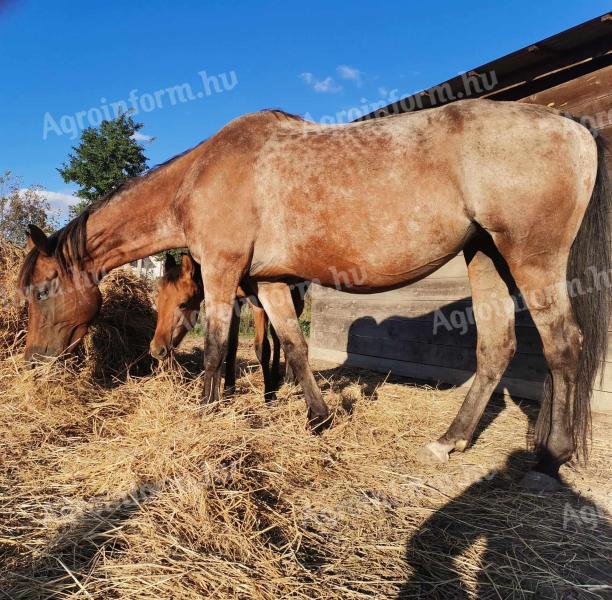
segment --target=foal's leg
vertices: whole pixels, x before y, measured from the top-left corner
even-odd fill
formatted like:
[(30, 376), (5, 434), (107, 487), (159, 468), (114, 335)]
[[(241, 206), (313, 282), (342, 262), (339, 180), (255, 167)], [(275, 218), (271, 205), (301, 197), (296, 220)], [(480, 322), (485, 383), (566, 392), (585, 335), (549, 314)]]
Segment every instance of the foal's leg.
[(269, 341), (267, 335), (268, 323), (268, 319), (264, 310), (253, 303), (249, 303), (253, 313), (255, 330), (254, 343), (254, 347), (256, 355), (262, 369), (264, 384), (264, 397), (266, 401), (274, 400), (276, 388), (273, 381), (273, 377), (270, 371), (270, 357), (271, 351)]
[(237, 300), (234, 305), (234, 308), (231, 319), (227, 355), (225, 362), (225, 379), (224, 386), (226, 394), (231, 394), (235, 391), (236, 373), (236, 361), (239, 338), (241, 303)]
[(308, 408), (308, 424), (315, 430), (319, 430), (330, 424), (330, 417), (328, 408), (323, 399), (308, 363), (308, 348), (297, 319), (289, 287), (283, 283), (258, 283), (258, 296), (283, 346), (285, 355), (302, 387)]
[(270, 325), (269, 329), (272, 340), (272, 360), (271, 375), (274, 380), (277, 389), (282, 377), (280, 370), (280, 356), (281, 346), (280, 341), (273, 326)]
[(514, 303), (509, 291), (513, 286), (506, 264), (489, 237), (482, 237), (469, 243), (464, 251), (472, 292), (473, 309), (477, 327), (477, 369), (475, 378), (459, 411), (446, 433), (436, 441), (430, 443), (421, 450), (421, 458), (427, 461), (443, 462), (448, 460), (449, 453), (453, 450), (463, 451), (469, 445), (487, 404), (515, 351), (516, 343), (514, 324)]

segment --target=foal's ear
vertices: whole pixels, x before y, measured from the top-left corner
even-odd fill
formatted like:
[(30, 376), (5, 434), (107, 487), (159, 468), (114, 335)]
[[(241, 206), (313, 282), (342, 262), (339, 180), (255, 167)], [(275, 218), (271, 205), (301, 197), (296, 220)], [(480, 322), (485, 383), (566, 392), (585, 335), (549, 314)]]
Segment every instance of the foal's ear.
[(168, 253), (165, 258), (164, 267), (164, 273), (166, 273), (173, 268), (177, 267), (175, 259), (173, 255)]
[(182, 277), (189, 278), (193, 278), (195, 271), (195, 266), (194, 261), (190, 254), (183, 254), (182, 257), (180, 272)]
[(35, 246), (44, 256), (50, 256), (52, 252), (51, 244), (49, 239), (45, 233), (36, 225), (30, 224), (26, 228), (27, 240), (26, 246), (29, 251)]

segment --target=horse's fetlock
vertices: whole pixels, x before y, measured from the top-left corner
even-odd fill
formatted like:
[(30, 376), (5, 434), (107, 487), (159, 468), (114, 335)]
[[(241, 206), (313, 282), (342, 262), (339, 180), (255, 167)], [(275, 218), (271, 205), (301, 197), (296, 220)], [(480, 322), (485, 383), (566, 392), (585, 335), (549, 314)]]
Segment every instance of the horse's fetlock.
[(469, 444), (469, 441), (465, 439), (461, 439), (456, 441), (455, 440), (454, 449), (459, 452), (464, 452), (467, 448)]

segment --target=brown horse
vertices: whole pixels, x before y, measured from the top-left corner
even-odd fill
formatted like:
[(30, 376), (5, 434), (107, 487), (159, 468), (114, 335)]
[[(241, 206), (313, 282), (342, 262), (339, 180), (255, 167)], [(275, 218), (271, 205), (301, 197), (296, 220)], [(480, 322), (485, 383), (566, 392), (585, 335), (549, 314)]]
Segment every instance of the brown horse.
[[(159, 281), (156, 300), (157, 312), (157, 323), (155, 333), (150, 345), (151, 356), (159, 360), (165, 359), (174, 348), (178, 347), (188, 331), (192, 330), (197, 322), (204, 293), (200, 267), (189, 254), (183, 254), (179, 265), (171, 254), (167, 254), (163, 275)], [(280, 342), (273, 327), (269, 328), (273, 343), (271, 348), (268, 336), (269, 319), (255, 298), (247, 296), (243, 289), (239, 286), (236, 293), (236, 302), (231, 325), (225, 367), (225, 390), (232, 390), (235, 386), (236, 358), (238, 346), (240, 315), (242, 305), (246, 302), (251, 308), (254, 321), (254, 346), (257, 358), (261, 366), (264, 380), (264, 396), (267, 401), (273, 399), (281, 381), (280, 364)], [(295, 286), (292, 294), (296, 314), (299, 319), (304, 307), (304, 295), (309, 285), (305, 282), (299, 286)], [(291, 379), (290, 367), (286, 364), (286, 378)], [(270, 358), (272, 354), (272, 366), (270, 369)]]
[[(589, 430), (590, 394), (598, 363), (605, 353), (609, 294), (597, 275), (610, 269), (608, 210), (612, 201), (606, 178), (603, 141), (584, 126), (552, 109), (519, 103), (467, 100), (432, 109), (340, 126), (320, 126), (273, 110), (237, 118), (204, 143), (118, 189), (51, 237), (31, 227), (32, 248), (22, 268), (21, 285), (29, 301), (29, 324), (25, 357), (57, 355), (76, 344), (99, 309), (97, 282), (104, 272), (138, 258), (175, 247), (188, 247), (201, 266), (207, 296), (204, 401), (218, 399), (221, 367), (226, 353), (236, 289), (245, 276), (267, 312), (305, 394), (310, 426), (321, 427), (331, 418), (307, 361), (307, 346), (297, 322), (288, 284), (300, 278), (355, 293), (369, 293), (400, 287), (427, 276), (463, 250), (467, 261), (478, 328), (477, 374), (464, 403), (446, 434), (426, 447), (429, 457), (447, 461), (450, 450), (465, 450), (515, 347), (513, 303), (503, 273), (507, 270), (525, 298), (541, 337), (552, 379), (537, 424), (538, 463), (526, 483), (540, 486), (554, 481), (560, 466), (584, 445)], [(589, 293), (570, 295), (566, 281), (581, 277)], [(491, 312), (490, 302), (503, 309)]]

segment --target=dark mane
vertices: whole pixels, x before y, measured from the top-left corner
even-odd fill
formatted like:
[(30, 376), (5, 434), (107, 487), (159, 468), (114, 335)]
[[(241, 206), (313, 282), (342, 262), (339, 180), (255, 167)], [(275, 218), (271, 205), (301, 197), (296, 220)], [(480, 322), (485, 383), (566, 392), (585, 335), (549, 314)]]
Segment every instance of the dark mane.
[[(185, 151), (148, 170), (145, 174), (127, 179), (115, 188), (102, 196), (87, 207), (76, 217), (49, 237), (53, 257), (58, 263), (62, 273), (67, 274), (73, 265), (81, 269), (89, 256), (87, 249), (87, 222), (90, 216), (108, 204), (113, 198), (147, 180), (162, 169), (193, 150), (196, 146)], [(19, 286), (23, 289), (30, 285), (40, 252), (35, 246), (27, 255), (22, 266), (19, 278)]]
[(283, 116), (289, 119), (301, 121), (306, 121), (302, 116), (290, 113), (281, 109), (275, 108), (265, 108), (260, 112), (269, 112), (279, 116)]

